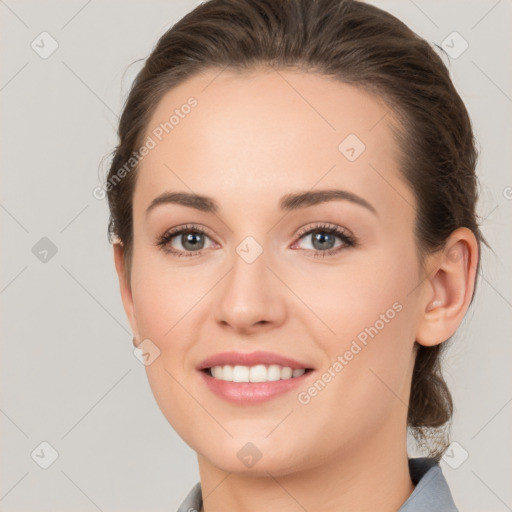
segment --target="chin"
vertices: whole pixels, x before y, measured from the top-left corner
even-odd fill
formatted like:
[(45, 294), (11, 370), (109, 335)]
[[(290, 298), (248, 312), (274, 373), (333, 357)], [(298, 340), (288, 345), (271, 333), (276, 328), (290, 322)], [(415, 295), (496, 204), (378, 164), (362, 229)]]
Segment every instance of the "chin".
[(223, 471), (254, 476), (283, 476), (304, 468), (312, 462), (311, 454), (302, 457), (293, 449), (287, 450), (268, 442), (266, 447), (261, 447), (250, 441), (231, 440), (227, 445), (217, 445), (213, 452), (209, 446), (203, 450), (199, 447), (191, 447), (198, 453), (198, 457), (206, 459), (214, 466)]

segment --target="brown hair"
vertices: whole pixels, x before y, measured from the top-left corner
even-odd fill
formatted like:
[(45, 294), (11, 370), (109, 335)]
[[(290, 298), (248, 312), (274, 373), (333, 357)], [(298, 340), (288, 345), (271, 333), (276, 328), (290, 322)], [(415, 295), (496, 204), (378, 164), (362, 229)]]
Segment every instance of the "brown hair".
[[(440, 57), (432, 47), (394, 16), (372, 5), (353, 0), (209, 0), (188, 13), (161, 37), (133, 83), (119, 122), (119, 143), (114, 151), (108, 178), (107, 194), (110, 209), (109, 238), (118, 237), (125, 249), (125, 261), (129, 280), (133, 243), (132, 202), (137, 173), (136, 166), (120, 180), (114, 181), (115, 175), (141, 145), (151, 116), (163, 95), (172, 88), (199, 72), (212, 67), (245, 72), (266, 64), (277, 69), (293, 68), (326, 76), (360, 87), (384, 100), (397, 124), (393, 129), (400, 149), (400, 170), (417, 198), (416, 235), (420, 259), (430, 252), (442, 249), (447, 238), (457, 227), (465, 226), (475, 234), (479, 245), (485, 241), (479, 229), (475, 212), (478, 182), (475, 173), (477, 151), (469, 115), (449, 76), (449, 72)], [(440, 357), (447, 342), (431, 347), (418, 345), (411, 387), (408, 423), (416, 440), (428, 450), (429, 455), (438, 461), (447, 444), (447, 435), (443, 429), (452, 417), (453, 407), (451, 396), (441, 372)]]

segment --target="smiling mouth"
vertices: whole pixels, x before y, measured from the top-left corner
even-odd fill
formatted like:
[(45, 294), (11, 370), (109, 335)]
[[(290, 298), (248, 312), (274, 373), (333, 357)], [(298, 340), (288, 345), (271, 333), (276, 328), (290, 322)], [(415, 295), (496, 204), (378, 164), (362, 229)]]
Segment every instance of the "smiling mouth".
[(269, 365), (260, 364), (255, 366), (229, 365), (215, 366), (203, 369), (203, 372), (217, 380), (221, 380), (231, 382), (251, 382), (255, 383), (262, 382), (273, 382), (281, 380), (290, 380), (301, 376), (311, 371), (311, 368), (307, 368), (293, 369), (290, 367), (273, 364)]

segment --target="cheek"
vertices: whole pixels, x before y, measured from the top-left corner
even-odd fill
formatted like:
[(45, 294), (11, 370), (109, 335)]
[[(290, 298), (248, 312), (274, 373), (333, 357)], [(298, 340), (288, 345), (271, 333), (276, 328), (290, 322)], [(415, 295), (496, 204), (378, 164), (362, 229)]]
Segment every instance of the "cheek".
[(293, 291), (308, 306), (303, 308), (304, 314), (313, 314), (312, 321), (308, 327), (313, 328), (319, 341), (324, 344), (327, 350), (331, 347), (338, 349), (352, 339), (358, 337), (362, 340), (369, 336), (368, 329), (375, 333), (374, 325), (379, 333), (379, 338), (388, 339), (392, 343), (401, 339), (408, 339), (412, 330), (403, 331), (404, 326), (410, 327), (411, 318), (408, 318), (413, 308), (408, 307), (414, 295), (410, 293), (418, 283), (418, 270), (414, 257), (399, 256), (393, 248), (380, 249), (374, 253), (368, 253), (361, 257), (354, 253), (354, 258), (341, 261), (339, 265), (310, 267), (302, 273), (287, 270), (286, 278), (287, 282), (294, 282)]
[[(314, 337), (327, 356), (325, 370), (338, 375), (333, 380), (332, 390), (336, 389), (355, 404), (360, 403), (389, 404), (386, 399), (396, 400), (394, 393), (401, 396), (408, 391), (408, 377), (410, 370), (415, 328), (416, 315), (410, 292), (417, 285), (418, 275), (416, 261), (413, 256), (400, 258), (390, 249), (367, 259), (358, 266), (333, 268), (332, 276), (318, 275), (314, 278), (315, 287), (303, 287), (297, 293), (306, 297), (316, 316)], [(333, 394), (330, 399), (337, 400)]]
[[(142, 264), (140, 259), (132, 289), (134, 312), (141, 337), (152, 341), (158, 348), (159, 354), (154, 361), (145, 368), (149, 384), (158, 406), (166, 419), (187, 443), (189, 442), (190, 428), (188, 417), (183, 411), (188, 411), (195, 406), (190, 394), (188, 379), (184, 363), (194, 334), (189, 322), (193, 315), (191, 309), (198, 299), (194, 290), (195, 284), (169, 269), (165, 270), (155, 265)], [(196, 416), (201, 412), (193, 411)]]
[(353, 294), (348, 298), (342, 297), (336, 307), (330, 306), (320, 313), (336, 334), (317, 339), (327, 357), (326, 362), (320, 369), (318, 378), (311, 387), (298, 390), (303, 393), (299, 397), (300, 408), (296, 417), (301, 419), (300, 423), (304, 429), (303, 436), (307, 435), (306, 431), (333, 439), (340, 439), (340, 432), (344, 434), (343, 440), (350, 439), (353, 444), (361, 443), (391, 421), (401, 428), (401, 424), (396, 423), (408, 400), (412, 355), (413, 340), (410, 335), (413, 317), (407, 305), (395, 299), (395, 293), (390, 293), (385, 297), (376, 292), (372, 294)]
[(149, 253), (145, 253), (141, 251), (134, 260), (133, 270), (132, 293), (134, 308), (134, 312), (141, 335), (163, 341), (172, 337), (173, 331), (179, 330), (181, 323), (187, 321), (186, 314), (192, 309), (199, 299), (208, 289), (208, 280), (201, 279), (193, 268), (186, 268), (166, 263), (165, 259), (160, 255)]
[(198, 316), (203, 306), (202, 300), (218, 279), (218, 275), (209, 271), (199, 271), (197, 267), (187, 267), (169, 263), (162, 256), (140, 250), (134, 257), (132, 277), (132, 293), (135, 317), (141, 338), (150, 340), (158, 347), (159, 355), (146, 369), (148, 380), (159, 406), (172, 424), (180, 421), (179, 417), (174, 418), (177, 410), (185, 410), (190, 406), (191, 396), (179, 385), (190, 379), (190, 350), (197, 338), (203, 318)]

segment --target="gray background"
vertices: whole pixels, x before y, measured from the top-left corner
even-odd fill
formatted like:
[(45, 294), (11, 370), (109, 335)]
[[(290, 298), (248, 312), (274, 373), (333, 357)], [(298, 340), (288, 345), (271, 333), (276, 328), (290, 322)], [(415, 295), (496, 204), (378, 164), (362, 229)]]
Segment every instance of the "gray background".
[[(67, 511), (174, 511), (198, 478), (195, 453), (176, 435), (159, 410), (148, 386), (144, 367), (133, 355), (129, 326), (122, 308), (112, 254), (106, 235), (108, 215), (106, 200), (95, 200), (91, 191), (102, 182), (114, 144), (117, 118), (129, 86), (141, 64), (132, 62), (147, 56), (159, 36), (199, 2), (190, 0), (154, 1), (76, 0), (70, 1), (0, 0), (2, 65), (0, 71), (1, 139), (0, 221), (1, 225), (0, 305), (2, 318), (0, 385), (0, 430), (1, 445), (0, 510), (12, 512)], [(512, 411), (511, 360), (511, 217), (512, 201), (511, 150), (512, 74), (510, 65), (512, 8), (511, 0), (467, 1), (387, 0), (373, 3), (387, 9), (432, 43), (440, 44), (455, 30), (470, 44), (466, 51), (449, 63), (453, 79), (470, 112), (481, 151), (478, 170), (482, 187), (479, 207), (483, 230), (495, 253), (484, 249), (483, 266), (477, 297), (448, 353), (445, 368), (456, 406), (451, 438), (458, 443), (442, 466), (460, 511), (512, 511), (511, 422)], [(43, 59), (30, 45), (46, 30), (60, 45), (52, 55)], [(58, 452), (58, 458), (47, 470), (39, 466), (50, 456), (44, 440)], [(49, 243), (46, 236), (58, 251), (41, 252)], [(462, 47), (455, 40), (454, 51)]]

